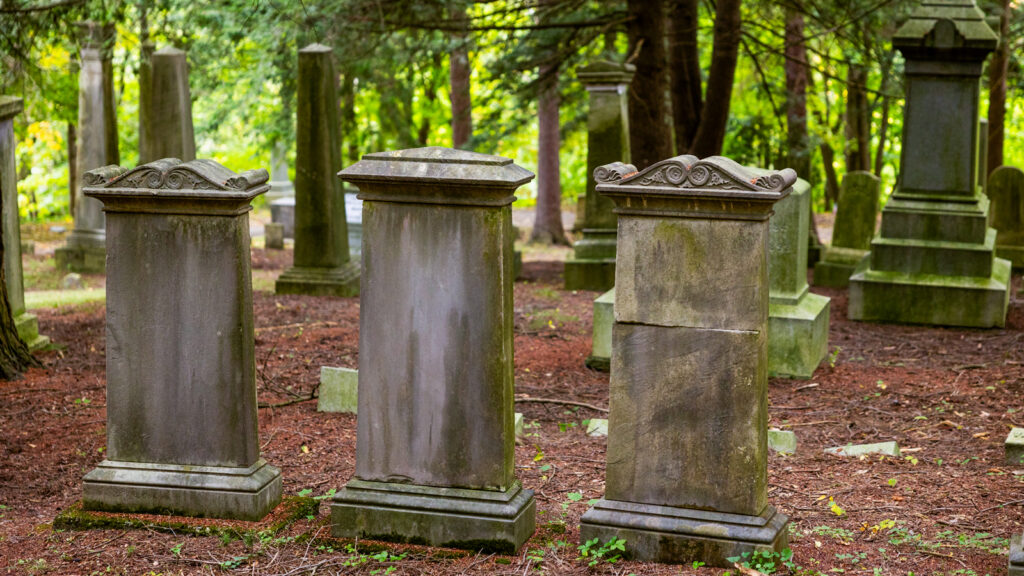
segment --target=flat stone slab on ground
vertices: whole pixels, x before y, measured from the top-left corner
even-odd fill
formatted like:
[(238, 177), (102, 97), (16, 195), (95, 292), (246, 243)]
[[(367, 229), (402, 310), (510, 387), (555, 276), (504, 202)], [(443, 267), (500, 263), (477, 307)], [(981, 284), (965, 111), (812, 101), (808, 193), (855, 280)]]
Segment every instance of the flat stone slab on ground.
[(517, 439), (522, 437), (524, 433), (524, 417), (522, 413), (514, 413), (514, 424), (515, 436)]
[(792, 454), (796, 453), (797, 447), (797, 439), (795, 433), (792, 431), (773, 429), (768, 429), (768, 442), (769, 448), (779, 453)]
[(596, 437), (606, 437), (608, 434), (608, 419), (600, 419), (594, 418), (589, 421), (586, 428), (586, 432), (587, 436)]
[(357, 413), (358, 370), (347, 368), (323, 366), (321, 370), (318, 405), (317, 410), (323, 412), (337, 412), (355, 414)]
[(1024, 464), (1024, 428), (1013, 427), (1005, 440), (1005, 464), (1017, 466)]
[(825, 449), (825, 453), (838, 456), (853, 457), (864, 456), (874, 454), (879, 454), (899, 457), (900, 453), (897, 442), (893, 441), (876, 443), (856, 445), (850, 444), (843, 446), (834, 447)]

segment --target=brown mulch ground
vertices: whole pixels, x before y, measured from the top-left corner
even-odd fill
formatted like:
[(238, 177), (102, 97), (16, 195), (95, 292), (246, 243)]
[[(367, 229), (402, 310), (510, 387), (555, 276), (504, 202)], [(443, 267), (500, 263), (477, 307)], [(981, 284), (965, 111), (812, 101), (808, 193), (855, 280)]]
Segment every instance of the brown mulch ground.
[[(803, 573), (980, 575), (1005, 573), (1007, 538), (1023, 528), (1024, 471), (1003, 464), (1003, 440), (1012, 425), (1024, 426), (1024, 303), (1014, 296), (1006, 330), (960, 330), (847, 322), (845, 291), (814, 289), (832, 298), (830, 347), (838, 352), (809, 381), (771, 380), (769, 386), (772, 426), (796, 430), (800, 449), (795, 456), (769, 456), (770, 500), (792, 519), (791, 546)], [(515, 458), (518, 476), (538, 497), (537, 532), (517, 557), (442, 553), (422, 547), (352, 543), (329, 539), (328, 505), (272, 536), (244, 524), (208, 537), (151, 529), (53, 530), (52, 521), (80, 498), (82, 475), (102, 459), (105, 441), (104, 314), (102, 307), (88, 306), (39, 312), (41, 330), (64, 348), (42, 354), (45, 367), (31, 370), (22, 381), (0, 382), (0, 572), (19, 574), (165, 574), (218, 573), (279, 574), (393, 573), (398, 574), (526, 574), (541, 571), (554, 574), (720, 574), (722, 570), (621, 562), (590, 567), (577, 559), (578, 521), (589, 499), (602, 496), (605, 440), (585, 436), (581, 422), (604, 413), (557, 404), (517, 403), (529, 426)], [(317, 412), (313, 395), (322, 365), (358, 366), (358, 300), (256, 294), (258, 395), (263, 405), (290, 404), (260, 409), (260, 432), (265, 458), (283, 471), (285, 494), (323, 495), (345, 483), (354, 471), (355, 417)], [(597, 293), (561, 290), (561, 263), (526, 262), (524, 281), (516, 282), (516, 393), (536, 398), (566, 399), (607, 407), (608, 376), (582, 366), (590, 346), (591, 302)], [(905, 457), (844, 460), (821, 453), (827, 446), (897, 440)], [(253, 251), (254, 268), (278, 269), (288, 265), (289, 253)]]

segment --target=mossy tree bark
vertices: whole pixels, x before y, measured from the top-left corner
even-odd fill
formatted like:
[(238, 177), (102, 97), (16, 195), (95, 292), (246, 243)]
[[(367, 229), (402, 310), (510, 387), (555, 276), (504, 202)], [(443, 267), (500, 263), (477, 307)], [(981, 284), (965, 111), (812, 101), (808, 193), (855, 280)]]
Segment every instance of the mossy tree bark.
[(1009, 68), (1010, 56), (1009, 40), (1011, 11), (1010, 0), (1001, 0), (1000, 29), (1000, 42), (989, 63), (989, 86), (988, 135), (981, 135), (988, 138), (987, 167), (978, 167), (987, 170), (986, 175), (1003, 165), (1004, 151), (1005, 113), (1007, 94), (1007, 76)]
[[(0, 301), (2, 301), (2, 310), (0, 310), (0, 379), (10, 380), (19, 376), (29, 367), (38, 365), (38, 361), (32, 356), (26, 344), (19, 336), (8, 298), (6, 273), (3, 266), (0, 266)], [(0, 262), (4, 261), (4, 252), (3, 237), (0, 233)], [(3, 191), (0, 189), (0, 211), (2, 211)]]

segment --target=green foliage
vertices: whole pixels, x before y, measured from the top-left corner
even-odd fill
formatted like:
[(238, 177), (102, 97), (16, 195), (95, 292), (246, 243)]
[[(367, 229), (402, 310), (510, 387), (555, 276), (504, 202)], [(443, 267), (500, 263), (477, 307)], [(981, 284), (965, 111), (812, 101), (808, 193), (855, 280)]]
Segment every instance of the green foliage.
[(594, 538), (581, 544), (578, 548), (580, 554), (578, 559), (588, 561), (588, 566), (592, 567), (602, 563), (617, 563), (621, 558), (621, 556), (625, 551), (626, 540), (613, 537), (606, 543), (601, 543), (598, 538)]
[(727, 558), (728, 561), (737, 564), (742, 567), (756, 570), (767, 575), (773, 574), (783, 567), (791, 571), (797, 569), (797, 565), (792, 561), (793, 553), (791, 549), (786, 548), (779, 552), (768, 550), (759, 550), (752, 552), (744, 552), (740, 556)]

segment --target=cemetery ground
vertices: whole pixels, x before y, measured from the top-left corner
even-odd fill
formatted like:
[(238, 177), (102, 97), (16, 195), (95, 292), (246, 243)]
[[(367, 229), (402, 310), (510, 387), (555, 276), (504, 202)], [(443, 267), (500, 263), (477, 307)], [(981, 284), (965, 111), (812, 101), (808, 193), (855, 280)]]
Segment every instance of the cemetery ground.
[[(609, 375), (583, 367), (590, 349), (592, 292), (562, 290), (560, 253), (527, 253), (523, 276), (515, 285), (515, 347), (516, 411), (525, 414), (526, 427), (516, 449), (516, 473), (537, 498), (537, 531), (517, 555), (509, 556), (330, 538), (329, 495), (354, 474), (356, 417), (315, 411), (320, 366), (358, 367), (359, 300), (355, 298), (274, 296), (270, 280), (291, 263), (291, 251), (253, 250), (260, 437), (265, 459), (282, 469), (286, 502), (263, 523), (83, 513), (74, 507), (81, 494), (83, 474), (102, 460), (105, 442), (104, 305), (95, 299), (38, 310), (41, 331), (57, 343), (23, 379), (0, 383), (0, 572), (14, 574), (383, 574), (721, 574), (723, 570), (609, 561), (616, 551), (580, 560), (578, 519), (604, 490), (605, 438), (585, 435), (587, 420), (607, 417)], [(1006, 573), (1008, 537), (1024, 528), (1024, 467), (1005, 465), (1002, 443), (1012, 426), (1024, 426), (1024, 298), (1017, 296), (1021, 278), (1015, 277), (1006, 329), (970, 330), (857, 323), (846, 320), (846, 291), (813, 288), (832, 298), (829, 356), (811, 380), (769, 380), (770, 426), (796, 432), (799, 444), (796, 455), (769, 454), (769, 500), (791, 518), (792, 569), (776, 559), (775, 574), (981, 575)], [(822, 453), (827, 447), (897, 440), (903, 455), (843, 459)], [(26, 266), (32, 287), (52, 288), (59, 276), (45, 274), (45, 256), (32, 256)], [(87, 286), (102, 288), (102, 276), (83, 278)]]

